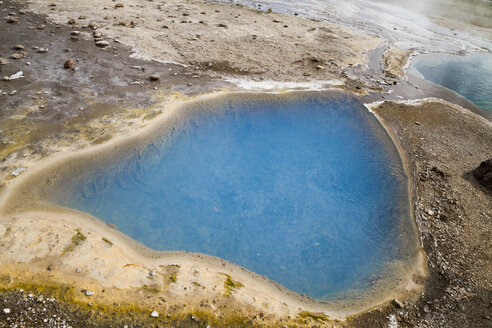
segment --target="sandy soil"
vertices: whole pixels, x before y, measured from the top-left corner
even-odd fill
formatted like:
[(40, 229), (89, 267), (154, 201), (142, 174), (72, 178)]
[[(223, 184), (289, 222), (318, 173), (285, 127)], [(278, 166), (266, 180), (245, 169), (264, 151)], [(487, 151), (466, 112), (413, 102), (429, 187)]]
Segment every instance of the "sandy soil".
[[(122, 7), (116, 7), (116, 2), (89, 0), (84, 2), (69, 0), (56, 2), (57, 7), (50, 7), (47, 1), (30, 1), (29, 6), (36, 11), (47, 15), (58, 23), (65, 23), (71, 18), (76, 20), (75, 26), (87, 24), (91, 22), (97, 24), (102, 32), (132, 46), (138, 57), (149, 58), (161, 61), (194, 66), (200, 69), (266, 79), (298, 81), (315, 79), (328, 80), (340, 78), (340, 70), (347, 66), (366, 65), (366, 52), (377, 47), (380, 41), (377, 37), (372, 37), (338, 26), (292, 16), (263, 12), (245, 7), (199, 1), (181, 1), (175, 0), (157, 3), (128, 0), (121, 3)], [(78, 19), (82, 15), (89, 19)]]

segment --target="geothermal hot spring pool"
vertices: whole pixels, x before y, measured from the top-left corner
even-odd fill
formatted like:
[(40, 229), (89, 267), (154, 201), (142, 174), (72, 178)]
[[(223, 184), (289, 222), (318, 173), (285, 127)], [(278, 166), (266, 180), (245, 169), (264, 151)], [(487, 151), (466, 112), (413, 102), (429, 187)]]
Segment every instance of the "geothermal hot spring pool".
[(463, 56), (448, 54), (431, 54), (419, 55), (412, 60), (412, 64), (410, 68), (410, 73), (432, 82), (443, 86), (456, 92), (476, 105), (485, 109), (492, 113), (492, 53), (479, 53), (475, 52)]
[(393, 143), (375, 117), (358, 100), (339, 95), (327, 97), (301, 97), (285, 101), (269, 100), (224, 100), (217, 108), (190, 110), (188, 117), (173, 129), (119, 162), (100, 168), (81, 178), (75, 178), (57, 197), (58, 204), (86, 212), (116, 226), (124, 233), (156, 250), (179, 250), (204, 253), (225, 259), (271, 279), (293, 291), (323, 300), (339, 299), (345, 292), (367, 290), (377, 280), (385, 277), (392, 262), (405, 261), (416, 248), (413, 220), (409, 206), (408, 183), (401, 159)]

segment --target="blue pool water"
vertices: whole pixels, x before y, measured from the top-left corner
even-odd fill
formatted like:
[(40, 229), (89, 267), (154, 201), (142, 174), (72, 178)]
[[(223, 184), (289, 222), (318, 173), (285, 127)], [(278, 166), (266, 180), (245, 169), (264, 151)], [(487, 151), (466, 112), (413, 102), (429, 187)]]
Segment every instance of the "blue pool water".
[(212, 111), (193, 114), (182, 126), (122, 162), (102, 169), (75, 183), (58, 198), (60, 204), (87, 212), (117, 226), (121, 231), (155, 249), (199, 252), (224, 258), (271, 279), (294, 291), (320, 299), (332, 299), (338, 293), (351, 289), (362, 290), (370, 286), (371, 280), (380, 274), (388, 262), (404, 257), (402, 226), (410, 220), (406, 177), (396, 149), (375, 119), (357, 100), (338, 97), (295, 99), (290, 102), (255, 101), (251, 102), (230, 102)]
[(417, 56), (413, 59), (410, 72), (420, 76), (427, 80), (445, 87), (454, 91), (475, 104), (492, 112), (492, 53), (472, 53), (465, 56), (452, 55), (446, 54), (429, 54)]

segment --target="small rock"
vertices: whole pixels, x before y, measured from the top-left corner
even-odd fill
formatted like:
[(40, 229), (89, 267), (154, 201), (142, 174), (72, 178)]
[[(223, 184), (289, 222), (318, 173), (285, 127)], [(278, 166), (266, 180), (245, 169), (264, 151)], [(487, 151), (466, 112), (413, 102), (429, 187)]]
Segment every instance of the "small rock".
[(190, 13), (186, 12), (181, 15), (185, 16), (190, 16)]
[(76, 271), (78, 273), (80, 273), (82, 271), (81, 268), (77, 268)]
[(15, 46), (14, 44), (13, 49), (18, 50), (23, 50), (25, 49), (23, 45), (19, 44), (16, 45)]
[(15, 53), (11, 55), (10, 58), (13, 59), (21, 59), (25, 57), (26, 56), (22, 53)]
[(12, 96), (16, 95), (18, 93), (16, 92), (18, 91), (14, 90), (10, 92), (9, 95)]
[(400, 308), (400, 309), (404, 307), (403, 303), (401, 303), (398, 299), (394, 298), (396, 299), (392, 299), (394, 300), (392, 301), (394, 305), (398, 308)]
[(44, 48), (42, 47), (38, 49), (37, 52), (38, 53), (47, 53), (49, 49), (48, 48)]
[(160, 80), (160, 76), (157, 74), (153, 74), (150, 76), (150, 80), (152, 81), (156, 81)]
[(50, 3), (49, 7), (50, 6), (51, 7), (55, 7), (58, 5), (55, 3)]
[(150, 316), (156, 318), (160, 317), (159, 316), (158, 312), (154, 310), (154, 311), (151, 312)]
[(40, 31), (41, 30), (45, 29), (45, 27), (47, 27), (43, 24), (37, 27)]
[(70, 34), (73, 36), (78, 36), (80, 33), (80, 31), (72, 31)]
[(225, 28), (229, 27), (225, 24), (221, 23), (217, 25), (219, 26), (217, 27), (221, 27)]
[(97, 31), (95, 31), (94, 30), (93, 35), (95, 38), (100, 38), (102, 36), (101, 32)]
[(13, 80), (21, 78), (25, 77), (24, 76), (24, 75), (23, 71), (20, 71), (10, 76), (8, 80)]
[(149, 274), (150, 276), (154, 277), (155, 275), (155, 270), (151, 270)]
[(73, 61), (70, 59), (66, 61), (63, 66), (64, 66), (65, 69), (71, 69), (73, 66)]
[(9, 61), (5, 58), (0, 57), (0, 65), (5, 65), (9, 64)]
[(10, 17), (5, 17), (6, 21), (11, 24), (18, 23), (18, 19), (15, 17), (14, 17), (8, 16)]
[(86, 296), (90, 296), (94, 295), (94, 292), (90, 291), (91, 290), (86, 290), (85, 293)]
[(36, 301), (39, 303), (42, 303), (44, 299), (43, 295), (40, 295), (37, 299)]
[(79, 37), (77, 36), (71, 36), (70, 40), (71, 39), (73, 41), (78, 41), (79, 39)]
[(96, 46), (101, 47), (105, 47), (109, 46), (109, 42), (104, 40), (100, 40), (102, 41), (97, 41), (96, 44)]
[(68, 20), (67, 23), (71, 25), (76, 24), (76, 20), (72, 18)]
[(20, 168), (16, 168), (11, 174), (13, 176), (17, 176), (24, 171), (25, 171), (25, 168), (19, 167)]
[(117, 3), (115, 6), (115, 8), (123, 8), (124, 6), (125, 5), (121, 3)]
[(98, 28), (98, 25), (96, 24), (97, 23), (91, 22), (87, 25), (91, 28), (94, 29), (94, 30)]
[(473, 176), (484, 186), (490, 190), (492, 190), (492, 157), (491, 159), (481, 162), (481, 164), (476, 168), (472, 171)]
[(317, 65), (316, 68), (318, 70), (323, 70), (325, 67), (321, 65)]
[(4, 314), (10, 314), (11, 312), (12, 311), (8, 308), (4, 308), (3, 311)]
[(417, 121), (416, 120), (415, 125), (421, 125), (421, 123)]

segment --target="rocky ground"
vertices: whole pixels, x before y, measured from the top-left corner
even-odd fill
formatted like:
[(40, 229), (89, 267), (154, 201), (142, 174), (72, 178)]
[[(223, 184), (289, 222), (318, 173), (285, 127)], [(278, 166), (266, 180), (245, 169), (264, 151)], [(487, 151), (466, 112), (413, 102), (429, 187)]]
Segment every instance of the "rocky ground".
[[(442, 97), (487, 115), (462, 99), (415, 77), (405, 80), (403, 69), (410, 52), (385, 45), (377, 38), (324, 22), (251, 9), (240, 6), (194, 1), (143, 2), (139, 1), (33, 1), (26, 5), (4, 0), (0, 4), (0, 40), (0, 167), (0, 196), (11, 181), (45, 157), (68, 150), (86, 149), (140, 129), (166, 111), (169, 101), (225, 89), (239, 89), (228, 81), (243, 77), (253, 82), (286, 81), (304, 81), (307, 85), (336, 86), (361, 95), (361, 101), (368, 102), (384, 99)], [(290, 317), (271, 316), (272, 309), (252, 310), (235, 298), (223, 298), (221, 286), (217, 298), (225, 308), (212, 318), (209, 312), (170, 310), (156, 318), (151, 316), (151, 308), (124, 307), (117, 303), (103, 307), (93, 304), (85, 289), (77, 290), (77, 298), (62, 296), (59, 289), (35, 284), (33, 277), (47, 276), (55, 280), (58, 266), (78, 259), (43, 257), (26, 260), (28, 264), (1, 263), (0, 327), (184, 327), (231, 326), (386, 327), (492, 327), (492, 257), (491, 240), (492, 194), (475, 180), (471, 171), (492, 156), (492, 128), (489, 121), (442, 102), (435, 101), (410, 104), (387, 102), (372, 107), (406, 155), (414, 186), (414, 203), (417, 223), (428, 262), (429, 278), (423, 282), (426, 291), (418, 298), (391, 302), (342, 322), (330, 320), (322, 314), (302, 312)], [(16, 232), (37, 231), (48, 234), (40, 225), (41, 219), (30, 218), (28, 226), (5, 225), (1, 226), (0, 252), (17, 252), (19, 262), (23, 261), (22, 249), (47, 249), (56, 253), (72, 242), (73, 229), (61, 225), (42, 243)], [(76, 245), (84, 255), (93, 252), (92, 262), (103, 261), (93, 247), (109, 247), (98, 235)], [(143, 304), (152, 298), (152, 290), (139, 290), (133, 297)], [(33, 282), (21, 288), (15, 284), (16, 279)], [(119, 274), (117, 269), (107, 268), (101, 275)], [(66, 241), (60, 241), (64, 229), (70, 231)], [(197, 301), (197, 308), (210, 306)], [(50, 17), (32, 13), (32, 8)], [(186, 301), (171, 296), (186, 307)], [(394, 93), (371, 93), (390, 90)]]

